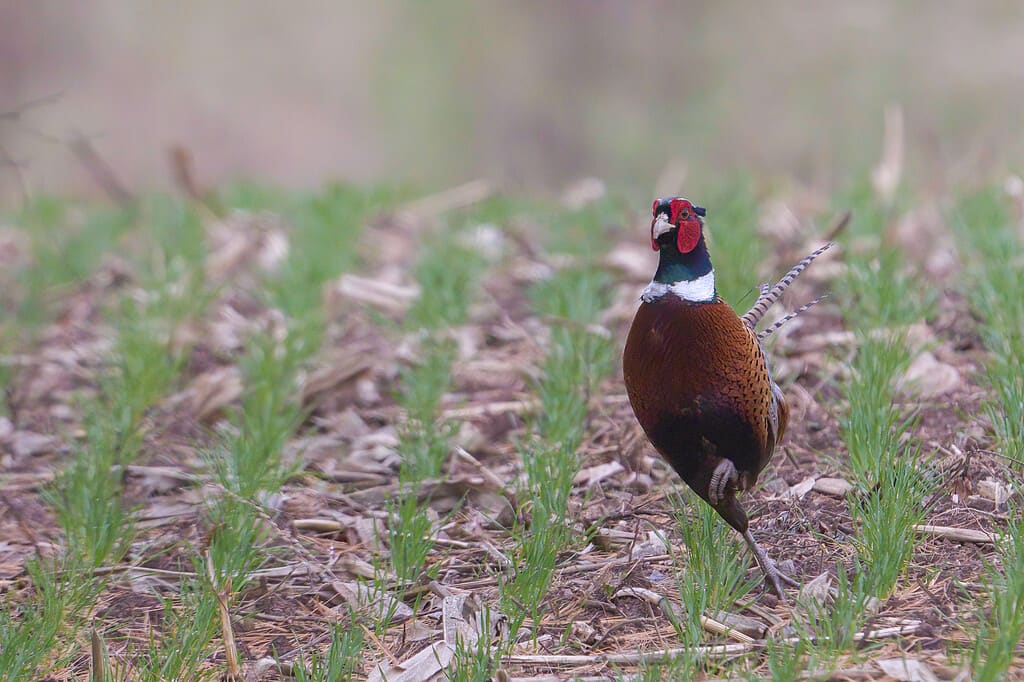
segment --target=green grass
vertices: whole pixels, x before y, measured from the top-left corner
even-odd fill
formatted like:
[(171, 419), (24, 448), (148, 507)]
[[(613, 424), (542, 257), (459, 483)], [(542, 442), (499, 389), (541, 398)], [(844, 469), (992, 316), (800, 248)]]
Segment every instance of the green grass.
[[(284, 327), (250, 336), (240, 362), (245, 382), (243, 396), (216, 445), (205, 453), (206, 459), (224, 493), (209, 506), (209, 521), (211, 528), (210, 559), (214, 568), (214, 584), (209, 586), (214, 594), (228, 592), (231, 600), (248, 584), (252, 573), (269, 559), (266, 543), (270, 538), (264, 505), (302, 465), (282, 459), (284, 446), (300, 427), (307, 416), (299, 400), (298, 375), (321, 346), (325, 321), (321, 304), (323, 285), (360, 262), (359, 241), (365, 221), (389, 199), (387, 192), (369, 192), (341, 184), (330, 186), (318, 194), (289, 202), (285, 210), (291, 222), (288, 257), (280, 270), (267, 279), (268, 300), (285, 314)], [(240, 193), (237, 199), (255, 204), (276, 199), (254, 190)]]
[(48, 321), (55, 312), (53, 305), (61, 290), (87, 280), (101, 264), (104, 257), (111, 252), (122, 235), (132, 226), (134, 217), (130, 211), (117, 209), (98, 209), (84, 210), (72, 203), (55, 197), (39, 197), (27, 204), (18, 215), (13, 216), (13, 222), (28, 233), (30, 243), (31, 263), (16, 273), (22, 290), (16, 310), (19, 327), (33, 329)]
[(923, 502), (937, 485), (923, 470), (928, 464), (920, 462), (920, 450), (905, 450), (872, 490), (850, 493), (848, 503), (857, 533), (854, 541), (856, 561), (862, 566), (864, 580), (863, 587), (871, 595), (884, 600), (893, 593), (914, 552), (916, 535), (915, 526), (924, 522), (929, 510)]
[(383, 189), (367, 190), (344, 184), (332, 184), (316, 194), (291, 200), (283, 213), (290, 224), (288, 257), (281, 268), (267, 283), (270, 301), (294, 320), (318, 319), (321, 314), (322, 286), (362, 262), (360, 241), (365, 223), (375, 213), (391, 205), (398, 197), (397, 193)]
[[(696, 679), (702, 669), (703, 659), (695, 653), (684, 653), (673, 657), (648, 660), (640, 664), (636, 676), (627, 678), (639, 682), (659, 682), (663, 680), (679, 680)], [(623, 677), (619, 679), (628, 679)]]
[(451, 440), (456, 427), (440, 419), (441, 401), (451, 384), (451, 368), (456, 356), (456, 345), (448, 333), (454, 327), (466, 322), (485, 263), (481, 254), (462, 245), (463, 228), (453, 223), (429, 235), (424, 241), (415, 266), (416, 280), (421, 292), (404, 319), (404, 327), (420, 336), (418, 361), (401, 369), (397, 400), (406, 418), (399, 431), (399, 451), (402, 461), (399, 471), (399, 482), (410, 485), (410, 490), (387, 504), (388, 538), (391, 567), (399, 583), (408, 586), (418, 581), (434, 545), (432, 523), (426, 509), (430, 500), (419, 501), (415, 487), (419, 482), (440, 477), (451, 450)]
[[(771, 680), (779, 682), (795, 682), (804, 678), (806, 671), (818, 668), (811, 651), (813, 645), (806, 639), (802, 637), (794, 644), (773, 640), (769, 640), (766, 645), (765, 652), (767, 671)], [(761, 680), (760, 676), (751, 675), (750, 680)]]
[(307, 655), (300, 655), (291, 667), (291, 674), (296, 682), (345, 682), (354, 679), (354, 674), (358, 672), (364, 640), (363, 631), (353, 618), (332, 626), (331, 632), (331, 642), (326, 652), (322, 655), (314, 652)]
[[(71, 445), (71, 461), (57, 473), (54, 483), (43, 492), (64, 535), (60, 558), (55, 563), (37, 564), (32, 577), (36, 590), (31, 602), (22, 606), (20, 622), (16, 623), (4, 612), (4, 624), (0, 629), (0, 649), (7, 655), (17, 655), (21, 660), (9, 662), (11, 670), (31, 671), (33, 666), (42, 665), (63, 627), (75, 628), (103, 587), (106, 579), (94, 576), (93, 569), (122, 562), (134, 535), (132, 515), (124, 502), (124, 465), (133, 463), (141, 456), (142, 432), (147, 410), (169, 392), (181, 370), (181, 356), (170, 350), (168, 339), (154, 329), (153, 309), (148, 310), (126, 300), (115, 311), (118, 333), (106, 373), (97, 381), (96, 396), (82, 403), (84, 437)], [(60, 579), (49, 575), (59, 567)], [(165, 309), (155, 308), (155, 313), (163, 314)]]
[[(531, 214), (543, 225), (543, 247), (550, 253), (572, 254), (587, 263), (603, 258), (607, 253), (612, 233), (630, 222), (633, 216), (633, 207), (623, 202), (621, 198), (610, 194), (578, 210), (567, 210), (561, 207), (546, 205), (527, 206), (527, 215)], [(520, 206), (515, 202), (507, 202), (510, 208)]]
[[(33, 265), (9, 272), (1, 351), (16, 358), (30, 350), (85, 280), (114, 258), (128, 265), (129, 284), (88, 291), (102, 297), (101, 329), (114, 331), (109, 356), (96, 369), (90, 385), (71, 406), (74, 420), (55, 419), (69, 447), (44, 495), (62, 538), (55, 556), (29, 561), (26, 575), (0, 583), (0, 680), (33, 679), (51, 671), (84, 674), (89, 626), (109, 641), (111, 674), (142, 679), (213, 679), (223, 674), (218, 596), (225, 596), (245, 657), (245, 634), (265, 595), (289, 595), (287, 582), (256, 580), (257, 569), (346, 545), (350, 535), (289, 538), (288, 516), (278, 517), (278, 492), (295, 501), (299, 484), (332, 508), (350, 488), (332, 481), (297, 478), (302, 463), (284, 457), (289, 440), (331, 429), (318, 407), (300, 405), (300, 379), (344, 319), (326, 319), (322, 288), (344, 272), (375, 266), (378, 255), (361, 228), (400, 193), (339, 186), (304, 195), (246, 185), (219, 192), (221, 206), (281, 212), (291, 242), (281, 269), (242, 293), (283, 312), (283, 324), (249, 336), (234, 361), (242, 371), (245, 389), (214, 430), (192, 445), (205, 457), (207, 486), (188, 534), (173, 538), (142, 524), (125, 498), (124, 466), (175, 456), (161, 441), (183, 373), (191, 353), (179, 332), (207, 318), (212, 299), (239, 291), (231, 281), (219, 292), (206, 279), (205, 210), (168, 196), (144, 197), (126, 211), (45, 199), (30, 204), (14, 221), (24, 229)], [(420, 231), (415, 254), (400, 254), (424, 293), (403, 319), (379, 323), (380, 330), (412, 339), (418, 359), (399, 370), (392, 404), (359, 413), (371, 429), (394, 425), (399, 437), (399, 492), (369, 511), (381, 521), (381, 551), (345, 547), (377, 568), (377, 579), (360, 583), (381, 607), (344, 615), (339, 623), (292, 620), (303, 653), (293, 661), (296, 680), (358, 679), (364, 656), (381, 657), (378, 638), (393, 652), (408, 644), (393, 615), (401, 599), (423, 620), (423, 583), (454, 571), (499, 583), (492, 612), (509, 618), (510, 639), (459, 643), (451, 679), (474, 680), (495, 676), (501, 655), (528, 634), (551, 653), (588, 651), (564, 616), (580, 607), (563, 601), (562, 568), (574, 565), (587, 538), (570, 516), (578, 500), (587, 508), (589, 491), (573, 491), (572, 481), (581, 464), (580, 447), (595, 430), (589, 410), (601, 390), (622, 391), (609, 381), (621, 348), (597, 323), (611, 302), (615, 276), (599, 265), (634, 208), (606, 198), (578, 212), (513, 197), (495, 197)], [(860, 186), (838, 202), (856, 217), (845, 240), (846, 271), (834, 287), (834, 299), (858, 342), (839, 383), (840, 470), (856, 487), (846, 500), (852, 536), (838, 541), (837, 597), (822, 610), (798, 604), (786, 612), (801, 642), (772, 641), (764, 651), (730, 660), (704, 659), (694, 647), (722, 640), (701, 629), (700, 614), (741, 610), (758, 578), (738, 537), (705, 505), (672, 501), (674, 547), (685, 548), (672, 564), (679, 601), (678, 640), (695, 652), (638, 666), (639, 679), (755, 676), (790, 680), (809, 670), (821, 675), (874, 658), (873, 646), (856, 640), (877, 609), (899, 611), (903, 584), (938, 476), (916, 437), (918, 401), (905, 403), (896, 383), (917, 350), (908, 344), (905, 326), (929, 318), (933, 297), (922, 294), (922, 276), (888, 234), (907, 198), (883, 206)], [(497, 473), (520, 468), (508, 478), (520, 507), (511, 528), (484, 528), (489, 542), (512, 560), (514, 570), (503, 574), (490, 558), (468, 569), (458, 552), (434, 543), (475, 501), (463, 501), (451, 517), (438, 519), (423, 496), (424, 480), (444, 480), (458, 423), (441, 418), (453, 392), (458, 349), (452, 329), (469, 322), (479, 285), (508, 281), (499, 259), (469, 247), (468, 230), (489, 221), (521, 237), (559, 266), (551, 277), (521, 292), (550, 333), (532, 391), (541, 406), (509, 438), (494, 442), (513, 462), (481, 460)], [(980, 378), (999, 462), (1024, 460), (1021, 450), (1024, 415), (1021, 249), (1011, 204), (993, 188), (964, 198), (954, 209), (954, 229), (965, 266), (963, 284), (987, 352)], [(963, 652), (977, 680), (1002, 679), (1019, 658), (1024, 592), (1021, 511), (1015, 506), (982, 578), (984, 600), (973, 591), (958, 608), (978, 616), (964, 621), (972, 639)], [(749, 181), (740, 178), (698, 197), (707, 206), (721, 293), (740, 308), (752, 297), (771, 244), (755, 230), (760, 205)], [(122, 594), (124, 574), (95, 575), (95, 568), (166, 559), (183, 574), (153, 579), (161, 601), (147, 629), (132, 628), (116, 610), (97, 620), (105, 595)], [(628, 573), (658, 569), (640, 563)]]
[(209, 561), (212, 566), (212, 582), (205, 581), (205, 601), (224, 595), (232, 609), (254, 573), (275, 554), (267, 545), (271, 537), (269, 515), (265, 506), (302, 464), (283, 460), (284, 447), (307, 417), (299, 398), (298, 375), (321, 346), (325, 321), (321, 306), (323, 285), (359, 262), (358, 242), (365, 219), (383, 202), (383, 197), (338, 184), (289, 207), (293, 221), (288, 259), (267, 284), (269, 301), (285, 313), (284, 326), (248, 337), (240, 364), (246, 385), (241, 400), (214, 446), (204, 456), (223, 493), (209, 504), (208, 521), (210, 528)]
[(421, 289), (421, 295), (413, 305), (405, 319), (406, 326), (411, 329), (422, 329), (437, 330), (465, 323), (471, 304), (474, 300), (478, 282), (486, 263), (480, 253), (463, 245), (459, 239), (461, 231), (447, 229), (429, 238), (423, 246), (415, 268), (416, 280)]
[(541, 608), (561, 552), (575, 539), (567, 520), (567, 507), (573, 479), (580, 466), (577, 451), (586, 426), (589, 401), (600, 380), (611, 371), (613, 358), (611, 339), (591, 326), (610, 302), (608, 275), (588, 263), (588, 258), (599, 253), (607, 238), (607, 223), (615, 204), (608, 199), (581, 211), (561, 215), (553, 222), (551, 244), (569, 249), (584, 263), (562, 270), (533, 288), (531, 298), (535, 310), (549, 321), (551, 335), (542, 377), (535, 390), (542, 404), (531, 433), (518, 447), (526, 477), (517, 498), (529, 501), (530, 524), (512, 529), (516, 545), (513, 561), (518, 568), (511, 579), (502, 585), (501, 598), (503, 613), (511, 614), (512, 632), (516, 632), (528, 617), (536, 624), (540, 622)]
[[(965, 265), (964, 292), (974, 311), (981, 318), (980, 331), (987, 353), (981, 379), (992, 389), (984, 405), (991, 423), (1001, 463), (1009, 465), (1018, 472), (1024, 470), (1024, 344), (1024, 303), (1019, 293), (1024, 290), (1024, 246), (1016, 233), (1016, 221), (1011, 215), (1008, 200), (993, 186), (963, 197), (956, 206), (951, 221)], [(1018, 660), (1017, 650), (1024, 633), (1024, 529), (1021, 508), (1015, 504), (998, 546), (995, 559), (988, 567), (989, 605), (979, 613), (979, 628), (970, 659), (975, 680), (1004, 680), (1010, 666)]]
[(679, 624), (681, 641), (685, 644), (697, 646), (704, 637), (700, 617), (716, 611), (734, 612), (737, 604), (757, 586), (758, 578), (747, 578), (750, 566), (749, 553), (740, 537), (728, 527), (715, 510), (693, 495), (673, 493), (670, 497), (676, 525), (681, 529), (683, 542), (686, 549), (685, 557), (676, 573), (678, 588), (686, 619)]
[(1017, 467), (1018, 471), (1024, 470), (1024, 377), (1024, 298), (1019, 293), (1024, 290), (1024, 245), (1015, 233), (1015, 219), (1011, 216), (1008, 201), (996, 188), (988, 188), (962, 198), (951, 219), (965, 263), (964, 291), (973, 309), (982, 321), (980, 332), (988, 353), (983, 378), (993, 390), (985, 406), (1002, 454)]
[(918, 422), (913, 411), (902, 406), (897, 382), (912, 361), (912, 351), (906, 340), (905, 326), (925, 320), (934, 299), (917, 284), (919, 278), (901, 250), (892, 245), (887, 233), (899, 218), (899, 202), (884, 205), (869, 193), (867, 182), (854, 187), (846, 198), (854, 219), (845, 238), (847, 268), (834, 289), (848, 328), (854, 330), (857, 340), (847, 379), (840, 386), (846, 405), (839, 419), (841, 436), (847, 454), (837, 462), (855, 486), (846, 499), (855, 530), (852, 578), (839, 565), (836, 601), (826, 609), (808, 609), (801, 624), (807, 637), (813, 637), (814, 645), (807, 653), (809, 660), (828, 669), (842, 656), (852, 654), (857, 646), (853, 637), (869, 615), (868, 609), (875, 599), (886, 600), (895, 592), (911, 561), (917, 538), (913, 527), (924, 520), (928, 511), (923, 502), (937, 485), (913, 436)]
[(586, 422), (587, 403), (599, 380), (611, 371), (613, 356), (611, 339), (588, 326), (609, 303), (608, 292), (609, 281), (605, 273), (589, 268), (574, 268), (560, 271), (552, 278), (538, 285), (532, 293), (535, 308), (543, 315), (555, 318), (551, 324), (551, 341), (545, 361), (543, 378), (537, 390), (542, 404), (540, 421), (536, 427), (546, 440), (566, 445), (567, 449), (576, 450)]
[[(160, 682), (164, 680), (194, 680), (213, 679), (217, 672), (207, 667), (203, 670), (203, 662), (210, 652), (211, 643), (218, 632), (219, 619), (216, 599), (211, 597), (209, 591), (196, 590), (196, 581), (186, 580), (179, 587), (180, 593), (176, 601), (166, 598), (159, 627), (151, 629), (146, 647), (134, 662), (140, 679), (146, 682)], [(203, 570), (200, 562), (195, 567), (198, 572)]]
[(970, 659), (975, 681), (986, 682), (1006, 679), (1007, 672), (1012, 664), (1019, 661), (1018, 649), (1024, 636), (1024, 511), (1019, 504), (1014, 507), (1012, 515), (998, 542), (995, 561), (989, 564), (986, 572), (989, 583), (990, 606), (979, 614), (979, 627)]
[(240, 406), (231, 418), (220, 445), (209, 452), (207, 459), (220, 484), (227, 490), (243, 499), (252, 500), (261, 491), (278, 489), (295, 469), (295, 465), (282, 462), (282, 451), (287, 440), (300, 425), (303, 415), (297, 396), (296, 376), (308, 349), (295, 343), (296, 337), (289, 334), (279, 341), (268, 335), (259, 334), (249, 339), (247, 354), (240, 360), (246, 385)]
[(479, 634), (475, 641), (467, 643), (466, 638), (460, 636), (456, 643), (456, 651), (452, 666), (447, 675), (449, 682), (476, 682), (493, 679), (498, 669), (499, 663), (493, 652), (490, 634), (492, 630), (492, 623), (489, 610), (484, 609), (479, 612), (480, 621), (477, 628)]
[(871, 594), (871, 582), (856, 563), (848, 574), (848, 569), (840, 563), (836, 565), (836, 580), (834, 598), (825, 604), (813, 601), (798, 606), (792, 621), (797, 636), (808, 643), (813, 643), (805, 653), (809, 665), (814, 663), (814, 668), (822, 673), (821, 677), (827, 679), (843, 657), (852, 657), (856, 660), (858, 656), (856, 635), (862, 631), (869, 615), (869, 610), (875, 599)]
[(875, 339), (861, 333), (857, 353), (850, 367), (853, 375), (842, 387), (849, 406), (846, 412), (840, 419), (841, 436), (847, 449), (847, 458), (844, 463), (855, 481), (866, 490), (873, 489), (886, 478), (894, 463), (903, 456), (906, 447), (901, 441), (903, 434), (912, 430), (915, 421), (894, 406), (895, 392), (894, 382), (909, 365), (911, 355), (899, 336), (887, 339)]
[(408, 585), (418, 581), (428, 555), (434, 545), (432, 524), (429, 516), (419, 503), (414, 493), (401, 495), (396, 501), (387, 503), (388, 520), (388, 542), (392, 567), (399, 582)]
[(511, 532), (516, 545), (512, 559), (516, 568), (512, 577), (502, 585), (501, 596), (502, 612), (510, 615), (511, 631), (516, 633), (528, 617), (535, 623), (540, 623), (543, 599), (547, 593), (560, 554), (571, 541), (573, 535), (566, 524), (566, 507), (573, 477), (578, 468), (575, 451), (535, 439), (523, 445), (520, 449), (527, 481), (518, 497), (529, 500), (530, 525), (517, 525)]
[(450, 440), (454, 425), (438, 423), (441, 399), (450, 386), (451, 378), (451, 365), (455, 356), (455, 346), (451, 340), (427, 338), (421, 343), (421, 358), (417, 364), (403, 367), (400, 373), (400, 390), (398, 401), (407, 416), (407, 421), (401, 429), (399, 451), (404, 461), (399, 473), (401, 480), (411, 482), (439, 476), (450, 451)]
[(34, 678), (48, 661), (58, 661), (68, 655), (66, 639), (61, 636), (68, 623), (77, 621), (92, 603), (95, 596), (94, 586), (81, 579), (83, 566), (74, 564), (74, 556), (58, 562), (35, 559), (30, 561), (26, 567), (33, 591), (24, 602), (18, 603), (8, 599), (0, 610), (0, 680), (15, 682)]

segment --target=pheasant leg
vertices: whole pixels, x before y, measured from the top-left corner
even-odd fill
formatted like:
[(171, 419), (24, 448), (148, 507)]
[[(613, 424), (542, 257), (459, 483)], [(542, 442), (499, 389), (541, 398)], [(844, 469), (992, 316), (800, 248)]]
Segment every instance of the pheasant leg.
[(774, 561), (769, 558), (766, 553), (756, 541), (749, 530), (743, 533), (743, 537), (751, 549), (759, 566), (773, 590), (779, 597), (782, 602), (786, 603), (786, 598), (782, 589), (782, 582), (794, 587), (800, 585), (795, 580), (780, 571)]

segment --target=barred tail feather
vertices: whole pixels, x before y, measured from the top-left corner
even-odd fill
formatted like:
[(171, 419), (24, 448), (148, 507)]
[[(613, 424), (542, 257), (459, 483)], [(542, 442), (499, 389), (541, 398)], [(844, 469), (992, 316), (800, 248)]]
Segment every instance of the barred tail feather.
[(833, 246), (835, 242), (828, 242), (804, 258), (798, 263), (766, 293), (762, 285), (762, 293), (751, 309), (744, 314), (741, 318), (748, 327), (753, 329), (771, 306), (775, 303), (798, 276), (819, 256)]
[(786, 315), (778, 320), (769, 327), (761, 331), (757, 334), (759, 340), (763, 339), (775, 332), (788, 322), (822, 301), (827, 298), (827, 294), (819, 297), (802, 306), (796, 310)]

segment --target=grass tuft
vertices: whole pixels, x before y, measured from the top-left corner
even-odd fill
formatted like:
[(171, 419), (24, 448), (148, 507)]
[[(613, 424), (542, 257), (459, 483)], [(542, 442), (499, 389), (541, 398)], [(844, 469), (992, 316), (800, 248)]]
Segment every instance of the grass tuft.
[(300, 655), (291, 667), (291, 675), (295, 682), (345, 682), (354, 679), (354, 674), (359, 670), (364, 639), (363, 631), (352, 617), (331, 627), (331, 642), (325, 654), (321, 655), (312, 652), (308, 657)]
[(743, 542), (710, 506), (698, 500), (695, 495), (673, 493), (670, 497), (675, 523), (681, 530), (686, 552), (685, 562), (677, 574), (679, 592), (686, 617), (681, 632), (683, 643), (698, 645), (704, 635), (700, 617), (714, 611), (729, 611), (758, 585), (758, 580), (746, 577), (751, 566), (749, 554)]
[(970, 658), (974, 681), (987, 682), (1005, 679), (1012, 664), (1019, 661), (1018, 649), (1024, 637), (1024, 510), (1017, 504), (998, 542), (995, 561), (986, 566), (990, 589), (990, 609), (979, 614), (979, 627)]
[(980, 331), (986, 348), (989, 352), (983, 377), (993, 390), (993, 396), (986, 402), (985, 407), (1000, 447), (1006, 457), (1016, 462), (1018, 471), (1024, 470), (1024, 343), (1024, 298), (1019, 293), (1024, 290), (1024, 245), (1016, 233), (1016, 222), (1010, 213), (1007, 199), (995, 188), (988, 188), (962, 199), (956, 208), (951, 222), (963, 248), (966, 271), (964, 290), (973, 308), (982, 320)]

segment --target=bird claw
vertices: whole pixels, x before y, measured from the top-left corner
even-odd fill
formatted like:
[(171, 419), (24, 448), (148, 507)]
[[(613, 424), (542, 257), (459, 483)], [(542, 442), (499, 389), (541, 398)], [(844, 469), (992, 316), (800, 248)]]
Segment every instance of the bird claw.
[(781, 594), (781, 590), (774, 583), (777, 581), (791, 587), (800, 587), (801, 583), (780, 570), (776, 561), (766, 557), (770, 572), (774, 574), (774, 578), (769, 581), (773, 583), (772, 587), (785, 602), (785, 597)]
[(729, 484), (737, 485), (739, 478), (738, 473), (733, 462), (727, 459), (722, 459), (714, 469), (709, 483), (708, 492), (708, 499), (712, 506), (716, 506), (725, 499)]
[(756, 562), (764, 574), (766, 583), (775, 593), (784, 605), (787, 601), (782, 587), (783, 583), (792, 587), (798, 587), (799, 583), (791, 577), (781, 572), (776, 563), (768, 557), (766, 553), (755, 540), (748, 529), (743, 536), (755, 556)]

